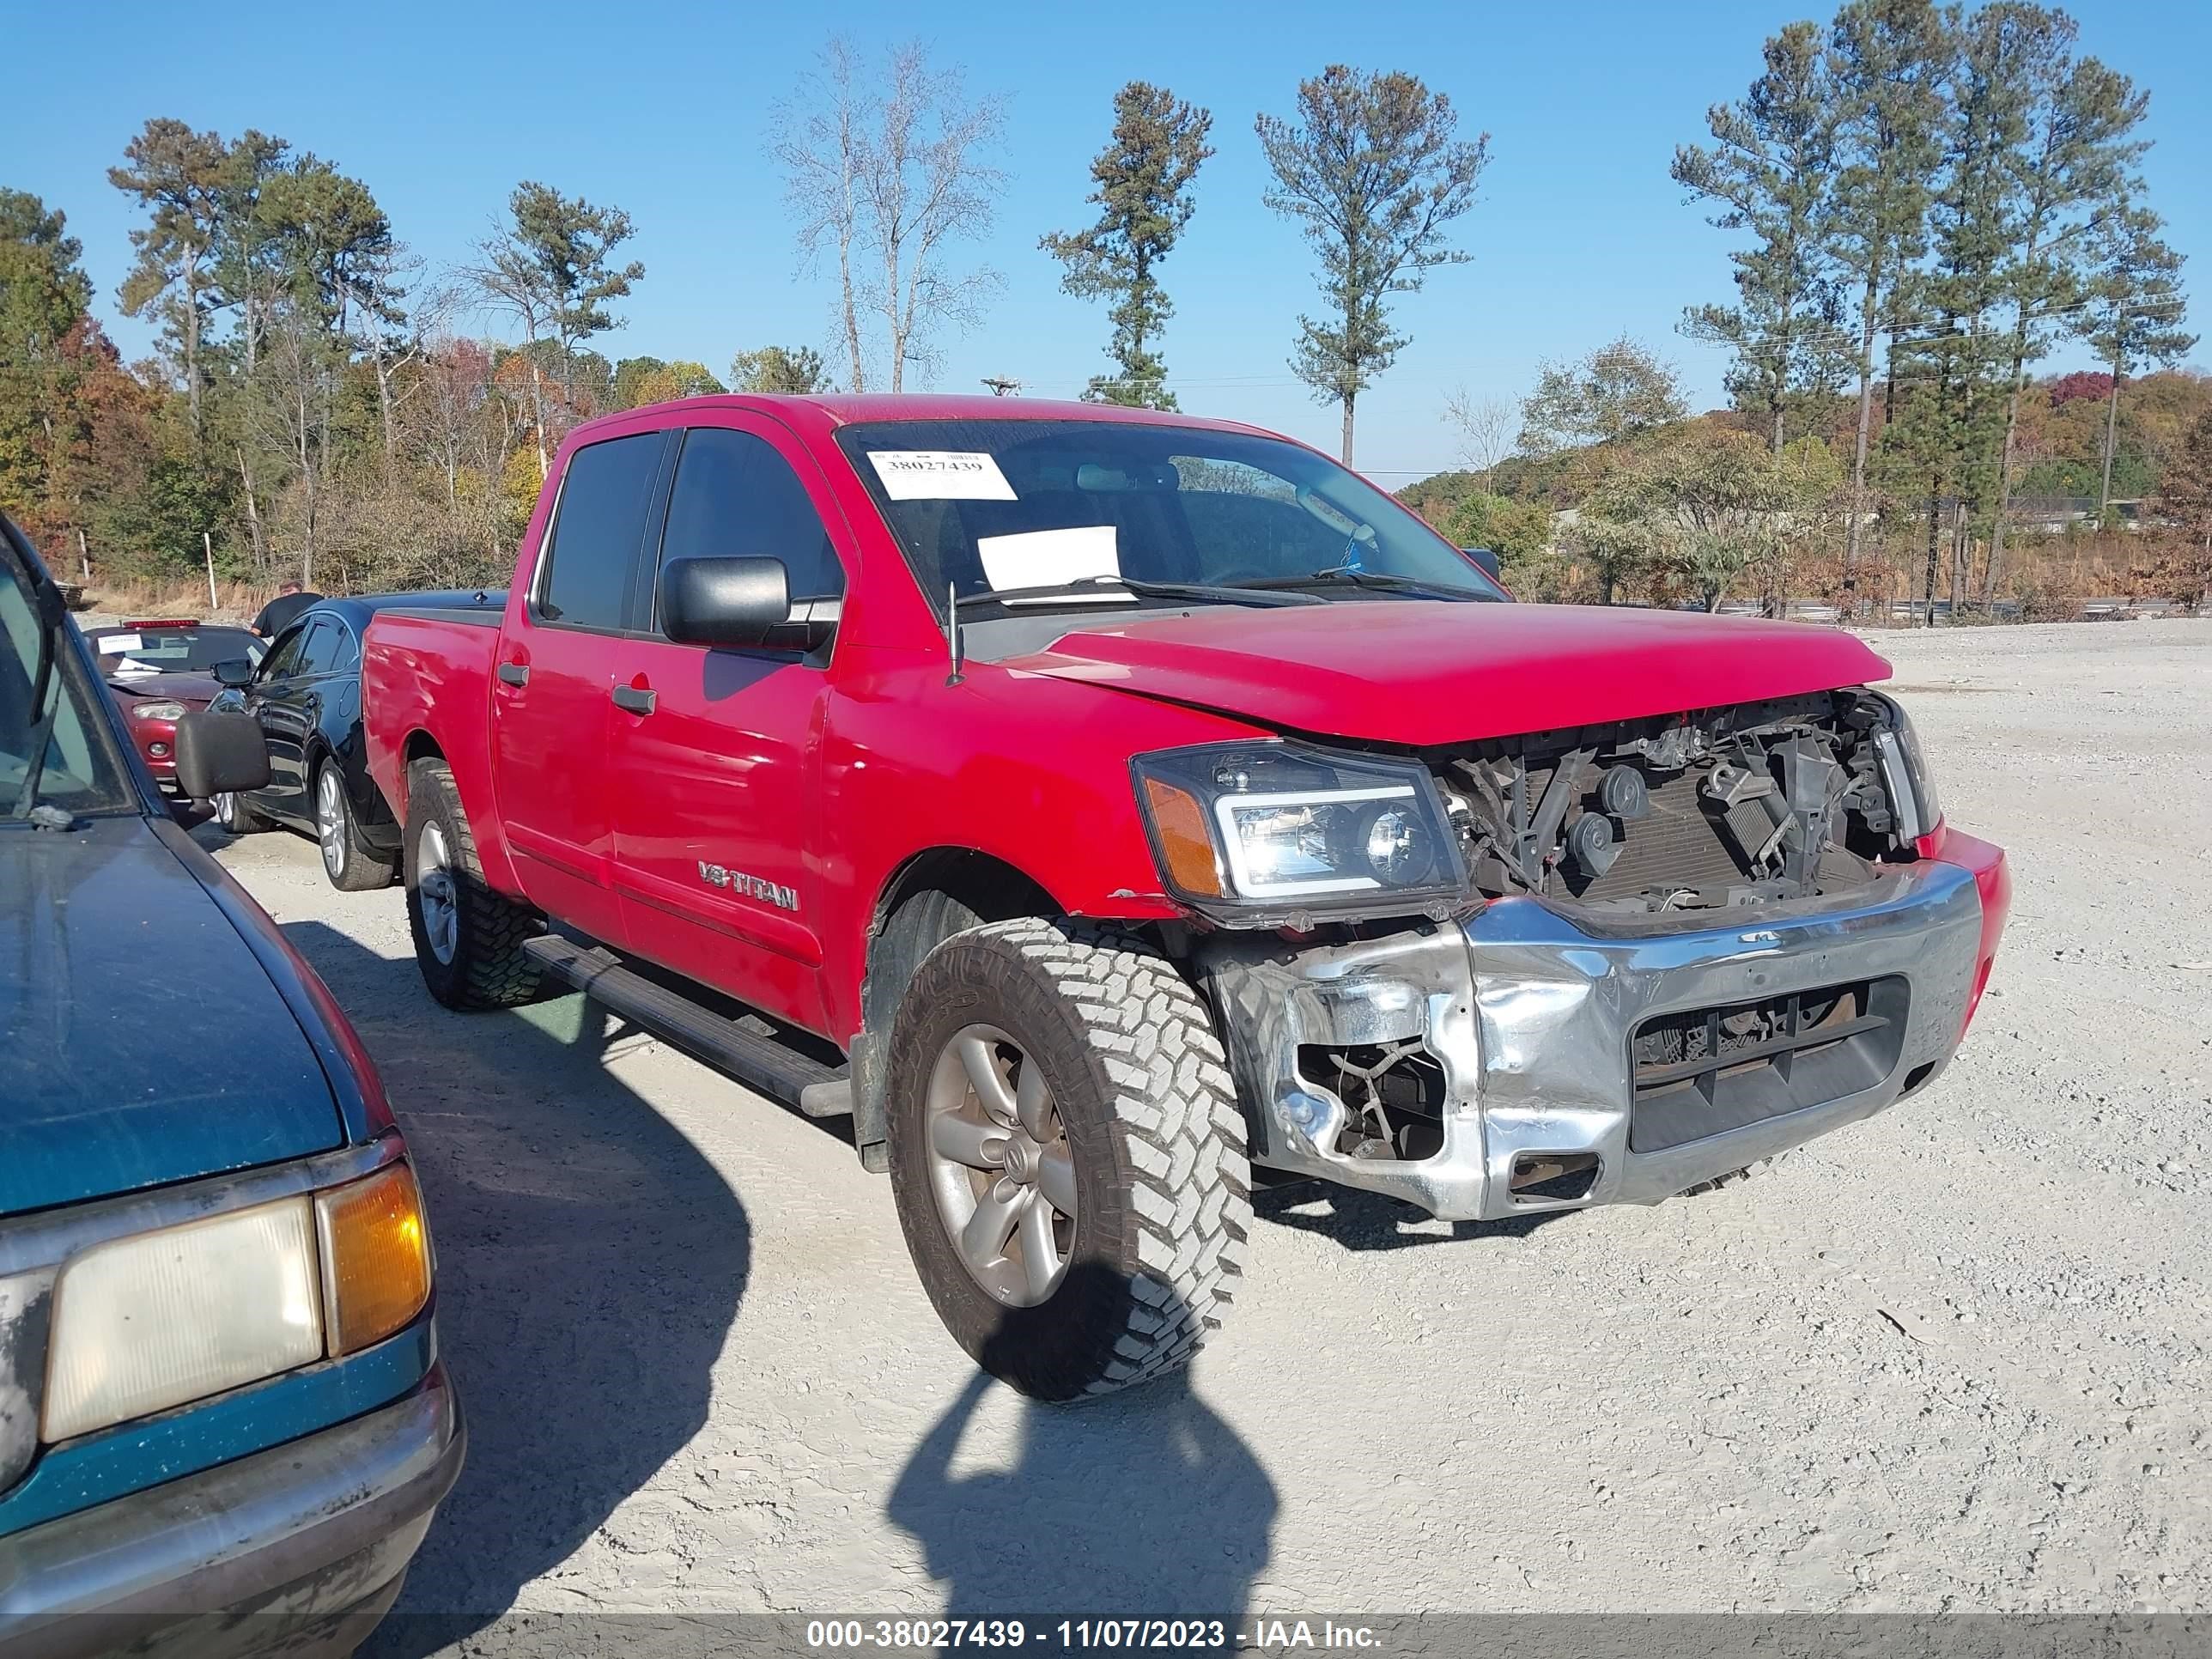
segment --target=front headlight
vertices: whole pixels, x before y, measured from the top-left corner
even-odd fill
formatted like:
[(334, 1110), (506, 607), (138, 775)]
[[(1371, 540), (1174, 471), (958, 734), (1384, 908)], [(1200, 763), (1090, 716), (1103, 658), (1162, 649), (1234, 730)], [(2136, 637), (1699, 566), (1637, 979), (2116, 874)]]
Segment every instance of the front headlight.
[(1899, 839), (1908, 843), (1933, 832), (1941, 822), (1940, 805), (1916, 729), (1901, 705), (1885, 694), (1873, 694), (1889, 715), (1887, 727), (1875, 730), (1874, 740), (1886, 787), (1899, 819)]
[(175, 702), (151, 702), (133, 705), (132, 714), (136, 718), (146, 720), (181, 720), (188, 711), (184, 705)]
[(55, 1442), (148, 1415), (366, 1346), (401, 1329), (428, 1304), (432, 1265), (417, 1188), (409, 1165), (398, 1161), (349, 1184), (95, 1244), (64, 1262), (56, 1285), (41, 1439)]
[(1464, 869), (1432, 781), (1419, 763), (1341, 755), (1285, 744), (1206, 745), (1141, 756), (1132, 765), (1160, 872), (1172, 892), (1203, 914), (1228, 926), (1264, 927), (1323, 915), (1449, 914), (1465, 895)]

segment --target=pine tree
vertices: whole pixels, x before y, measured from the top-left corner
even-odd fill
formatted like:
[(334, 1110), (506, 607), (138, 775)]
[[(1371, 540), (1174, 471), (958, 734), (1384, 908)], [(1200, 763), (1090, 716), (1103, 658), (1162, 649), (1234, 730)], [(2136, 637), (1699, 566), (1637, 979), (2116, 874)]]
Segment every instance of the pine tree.
[(2100, 523), (2111, 501), (2119, 392), (2123, 379), (2138, 365), (2154, 362), (2172, 366), (2192, 349), (2197, 339), (2182, 326), (2186, 309), (2179, 276), (2185, 258), (2160, 239), (2163, 220), (2148, 209), (2125, 206), (2111, 210), (2098, 221), (2088, 239), (2090, 266), (2085, 280), (2087, 300), (2075, 319), (2076, 331), (2112, 368), (2101, 459)]
[(1133, 80), (1115, 95), (1113, 137), (1091, 166), (1095, 189), (1086, 199), (1102, 209), (1097, 221), (1082, 231), (1046, 234), (1039, 245), (1065, 266), (1062, 290), (1080, 297), (1113, 296), (1111, 356), (1119, 368), (1117, 375), (1094, 377), (1085, 394), (1087, 400), (1166, 409), (1176, 408), (1175, 397), (1165, 389), (1165, 362), (1152, 345), (1173, 309), (1155, 273), (1188, 223), (1196, 205), (1189, 190), (1200, 165), (1215, 152), (1205, 143), (1212, 119), (1208, 111), (1176, 99), (1168, 90)]

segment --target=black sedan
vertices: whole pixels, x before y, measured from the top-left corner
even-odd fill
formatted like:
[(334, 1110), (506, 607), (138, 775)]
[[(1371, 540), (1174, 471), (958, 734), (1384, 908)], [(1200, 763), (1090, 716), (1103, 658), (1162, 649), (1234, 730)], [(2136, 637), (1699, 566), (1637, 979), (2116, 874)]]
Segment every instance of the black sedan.
[[(242, 712), (258, 720), (267, 738), (271, 778), (263, 789), (216, 799), (216, 820), (228, 832), (240, 836), (278, 823), (316, 836), (328, 878), (341, 891), (369, 890), (389, 884), (397, 866), (402, 832), (366, 765), (362, 723), (362, 640), (369, 619), (378, 610), (401, 605), (502, 607), (504, 593), (473, 591), (391, 594), (322, 599), (276, 636), (250, 679), (227, 690), (210, 705), (210, 713)], [(238, 666), (226, 663), (220, 678), (243, 678)]]

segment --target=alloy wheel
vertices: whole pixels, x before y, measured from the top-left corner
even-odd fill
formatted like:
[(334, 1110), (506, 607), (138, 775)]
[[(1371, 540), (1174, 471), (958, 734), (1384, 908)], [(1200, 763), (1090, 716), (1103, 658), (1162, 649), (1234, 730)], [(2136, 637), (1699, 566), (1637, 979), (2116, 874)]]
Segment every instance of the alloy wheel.
[(927, 1131), (931, 1185), (941, 1218), (967, 1270), (989, 1295), (1008, 1306), (1030, 1307), (1047, 1300), (1064, 1277), (1073, 1243), (1079, 1200), (1073, 1154), (1053, 1094), (1042, 1069), (1019, 1043), (997, 1027), (973, 1024), (957, 1031), (939, 1053), (927, 1094)]
[(434, 821), (424, 823), (417, 841), (416, 897), (426, 941), (437, 961), (447, 965), (453, 961), (458, 942), (459, 913), (457, 887), (449, 863), (449, 849), (443, 827)]
[(318, 836), (326, 872), (334, 882), (343, 876), (348, 858), (346, 816), (340, 778), (335, 766), (325, 766), (319, 775), (317, 787), (316, 818)]

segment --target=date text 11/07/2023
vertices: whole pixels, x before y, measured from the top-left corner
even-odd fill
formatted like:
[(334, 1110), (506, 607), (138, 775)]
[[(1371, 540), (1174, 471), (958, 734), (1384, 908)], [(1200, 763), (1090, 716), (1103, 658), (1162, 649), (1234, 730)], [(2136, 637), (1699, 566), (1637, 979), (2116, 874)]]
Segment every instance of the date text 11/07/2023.
[(1224, 1620), (1103, 1619), (1073, 1620), (931, 1619), (809, 1620), (805, 1634), (807, 1646), (827, 1650), (883, 1649), (925, 1650), (1033, 1648), (1053, 1651), (1176, 1650), (1373, 1650), (1381, 1644), (1381, 1634), (1369, 1626), (1304, 1620), (1256, 1620), (1232, 1625)]

